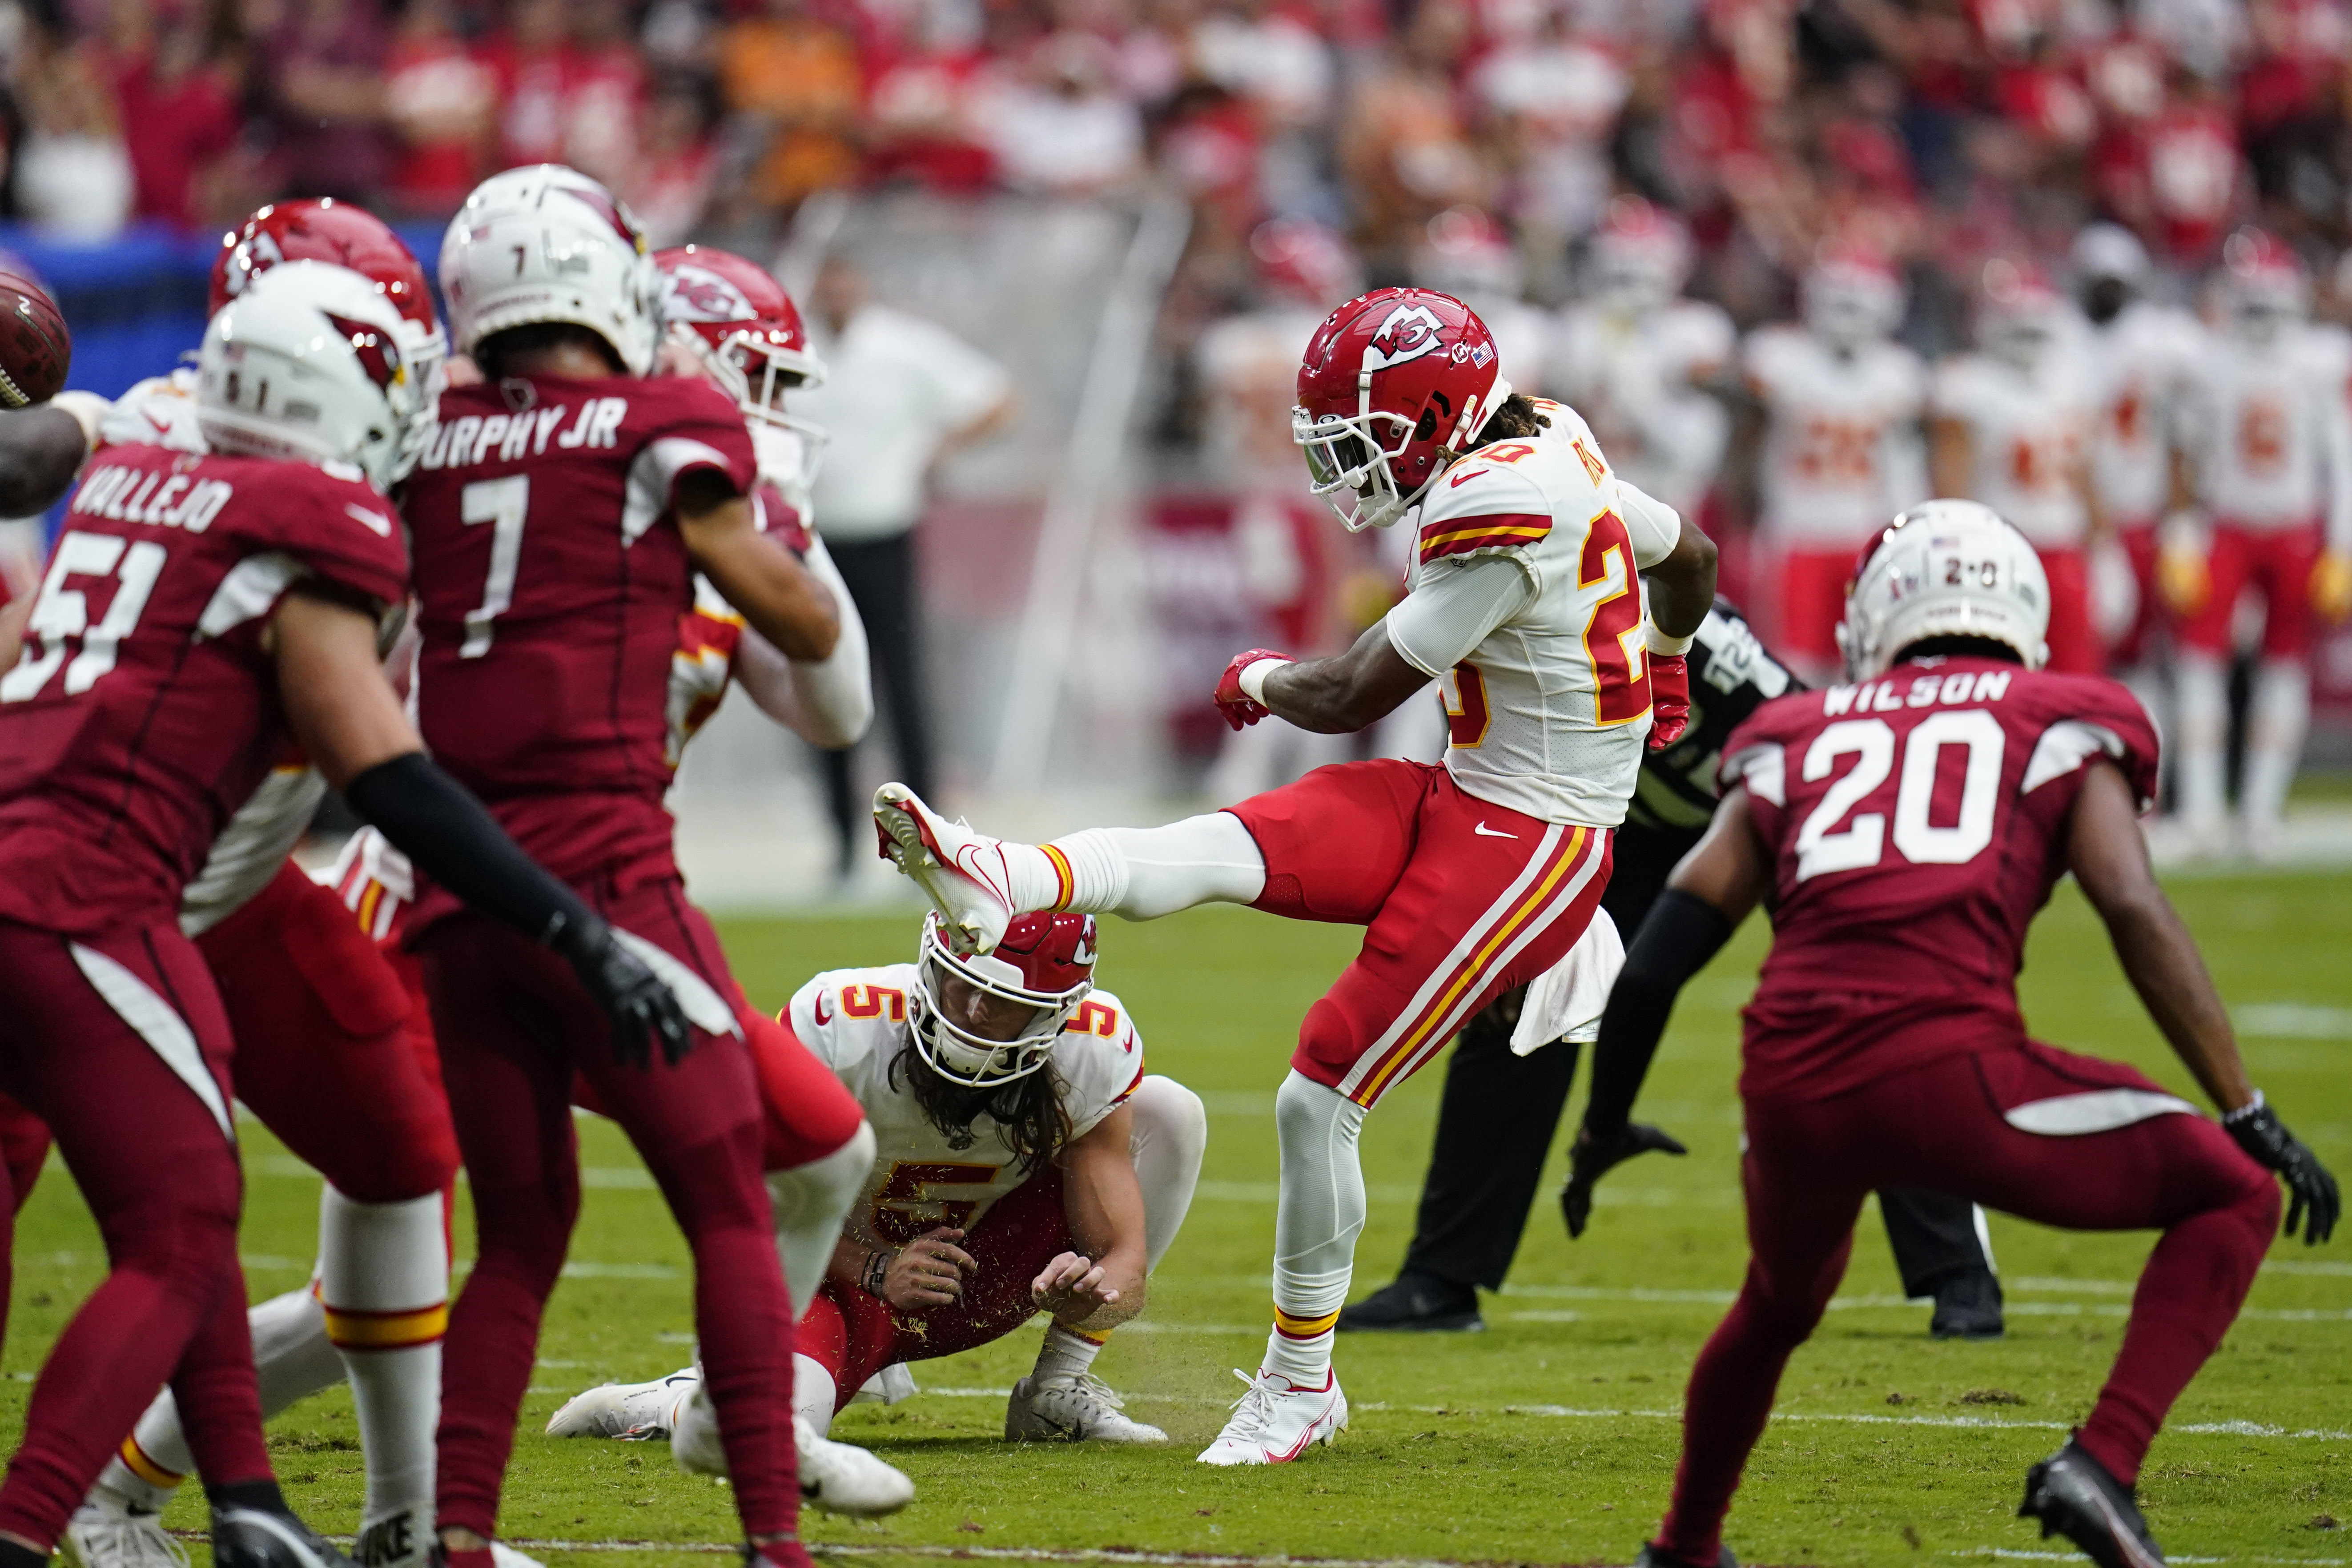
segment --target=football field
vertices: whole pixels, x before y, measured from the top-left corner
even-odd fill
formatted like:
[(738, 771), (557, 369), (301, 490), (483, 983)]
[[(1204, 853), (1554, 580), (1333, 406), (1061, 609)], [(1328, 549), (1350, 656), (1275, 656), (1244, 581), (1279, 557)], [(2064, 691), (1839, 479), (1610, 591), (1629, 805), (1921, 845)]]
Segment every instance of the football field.
[[(1633, 1163), (1604, 1183), (1592, 1232), (1571, 1245), (1546, 1185), (1507, 1289), (1486, 1301), (1483, 1335), (1341, 1337), (1338, 1366), (1355, 1414), (1339, 1444), (1279, 1469), (1212, 1470), (1192, 1463), (1263, 1347), (1277, 1162), (1271, 1107), (1299, 1016), (1344, 962), (1357, 933), (1217, 909), (1142, 926), (1107, 922), (1100, 978), (1133, 1008), (1153, 1068), (1201, 1091), (1212, 1114), (1207, 1168), (1191, 1219), (1155, 1279), (1145, 1318), (1119, 1331), (1097, 1369), (1175, 1440), (1162, 1450), (1003, 1445), (1003, 1393), (1034, 1356), (1038, 1330), (915, 1371), (921, 1394), (896, 1408), (855, 1407), (835, 1427), (910, 1472), (918, 1500), (881, 1528), (808, 1516), (809, 1542), (866, 1560), (1122, 1553), (1624, 1563), (1657, 1521), (1674, 1464), (1683, 1379), (1743, 1271), (1734, 1086), (1738, 1015), (1765, 942), (1760, 918), (1687, 990), (1638, 1114), (1682, 1135), (1691, 1155)], [(2000, 1343), (1931, 1343), (1924, 1307), (1904, 1303), (1874, 1211), (1866, 1211), (1848, 1280), (1816, 1339), (1795, 1357), (1727, 1535), (1748, 1563), (1884, 1564), (2053, 1554), (2014, 1514), (2024, 1470), (2084, 1415), (2105, 1373), (2150, 1235), (2066, 1236), (1994, 1215), (1991, 1234), (2010, 1301), (2010, 1336)], [(724, 1487), (677, 1472), (665, 1447), (542, 1438), (545, 1416), (581, 1387), (673, 1371), (691, 1353), (690, 1283), (684, 1247), (628, 1145), (608, 1123), (582, 1121), (586, 1206), (548, 1324), (506, 1494), (502, 1531), (552, 1564), (625, 1563), (734, 1542)], [(2141, 1501), (2175, 1562), (2352, 1563), (2352, 1237), (2323, 1248), (2277, 1243), (2237, 1327), (2182, 1401), (2142, 1477)], [(2340, 1177), (2352, 1172), (2352, 878), (2291, 874), (2175, 879), (2170, 884), (2237, 1016), (2255, 1081)], [(2122, 979), (2095, 918), (2068, 884), (2035, 929), (2023, 994), (2037, 1036), (2129, 1061), (2195, 1098)], [(12, 1447), (32, 1369), (102, 1267), (97, 1237), (67, 1177), (54, 1164), (20, 1224), (0, 1418)], [(730, 955), (754, 1002), (773, 1008), (815, 970), (912, 956), (915, 920), (896, 916), (723, 922)], [(1409, 1234), (1443, 1064), (1389, 1098), (1364, 1133), (1371, 1216), (1358, 1257), (1357, 1296), (1390, 1279)], [(245, 1260), (256, 1299), (299, 1286), (313, 1252), (319, 1181), (249, 1125)], [(362, 1471), (349, 1399), (337, 1390), (278, 1418), (271, 1443), (289, 1498), (321, 1529), (355, 1526)], [(169, 1522), (201, 1530), (201, 1500), (184, 1495)]]

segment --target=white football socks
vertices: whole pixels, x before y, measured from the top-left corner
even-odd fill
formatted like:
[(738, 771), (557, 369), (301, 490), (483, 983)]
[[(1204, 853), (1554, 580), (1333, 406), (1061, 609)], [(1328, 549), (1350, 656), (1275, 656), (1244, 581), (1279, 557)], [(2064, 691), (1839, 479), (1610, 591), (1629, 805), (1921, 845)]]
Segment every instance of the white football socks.
[[(411, 1510), (421, 1510), (428, 1544), (435, 1478), (434, 1438), (440, 1402), (441, 1343), (447, 1321), (448, 1260), (440, 1194), (389, 1204), (356, 1204), (328, 1185), (321, 1195), (319, 1296), (328, 1338), (340, 1353), (351, 1381), (367, 1469), (363, 1521), (374, 1522)], [(372, 1551), (363, 1534), (361, 1552)]]
[(877, 1144), (872, 1127), (862, 1120), (855, 1135), (834, 1152), (796, 1167), (769, 1173), (766, 1181), (771, 1196), (777, 1245), (795, 1323), (804, 1315), (823, 1282), (847, 1214), (872, 1172)]
[(2179, 757), (2176, 780), (2179, 816), (2191, 829), (2207, 834), (2219, 829), (2224, 817), (2225, 753), (2229, 719), (2227, 670), (2221, 661), (2205, 653), (2182, 650), (2175, 671), (2179, 702)]
[(1147, 1273), (1156, 1269), (1182, 1226), (1198, 1184), (1207, 1141), (1207, 1116), (1200, 1096), (1174, 1080), (1157, 1075), (1147, 1075), (1128, 1100), (1132, 1119), (1130, 1154), (1145, 1207)]
[(828, 1434), (838, 1395), (837, 1387), (830, 1372), (814, 1358), (797, 1352), (793, 1355), (794, 1377), (793, 1402), (796, 1416), (805, 1419), (821, 1436)]
[(1322, 1386), (1330, 1368), (1336, 1320), (1350, 1287), (1354, 1244), (1365, 1223), (1367, 1204), (1358, 1144), (1366, 1109), (1293, 1070), (1286, 1079), (1275, 1098), (1281, 1161), (1274, 1274), (1275, 1327), (1270, 1336), (1264, 1367), (1299, 1384)]
[(1077, 1378), (1088, 1373), (1104, 1344), (1108, 1342), (1108, 1330), (1098, 1335), (1052, 1321), (1045, 1331), (1032, 1375), (1040, 1381)]
[(1080, 831), (1024, 854), (1008, 844), (1007, 859), (1014, 865), (1015, 890), (1025, 908), (1116, 913), (1129, 920), (1151, 920), (1206, 902), (1252, 903), (1264, 892), (1265, 862), (1257, 845), (1237, 817), (1220, 810), (1155, 828), (1103, 828)]
[(2291, 660), (2264, 660), (2255, 676), (2247, 731), (2243, 783), (2241, 792), (2241, 814), (2250, 837), (2259, 842), (2279, 826), (2284, 802), (2301, 760), (2310, 717), (2310, 673), (2303, 662)]

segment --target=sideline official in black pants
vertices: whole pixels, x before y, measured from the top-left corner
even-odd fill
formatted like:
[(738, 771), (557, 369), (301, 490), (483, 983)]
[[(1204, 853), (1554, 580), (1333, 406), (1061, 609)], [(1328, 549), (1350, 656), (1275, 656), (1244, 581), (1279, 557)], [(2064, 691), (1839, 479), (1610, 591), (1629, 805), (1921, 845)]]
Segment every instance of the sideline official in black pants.
[[(1340, 1313), (1339, 1330), (1460, 1331), (1482, 1328), (1475, 1289), (1500, 1289), (1531, 1212), (1581, 1053), (1574, 1042), (1557, 1042), (1521, 1058), (1508, 1048), (1524, 990), (1507, 992), (1465, 1026), (1449, 1061), (1433, 1152), (1412, 1241), (1397, 1281)], [(1679, 859), (1699, 840), (1716, 802), (1715, 770), (1723, 741), (1761, 702), (1800, 684), (1764, 650), (1734, 609), (1719, 600), (1690, 651), (1691, 722), (1683, 741), (1646, 758), (1624, 826), (1614, 842), (1612, 877), (1601, 902), (1629, 942)], [(2003, 1332), (2001, 1297), (1970, 1204), (1929, 1194), (1881, 1192), (1877, 1196), (1906, 1294), (1937, 1300), (1930, 1331), (1939, 1337), (1991, 1338)]]

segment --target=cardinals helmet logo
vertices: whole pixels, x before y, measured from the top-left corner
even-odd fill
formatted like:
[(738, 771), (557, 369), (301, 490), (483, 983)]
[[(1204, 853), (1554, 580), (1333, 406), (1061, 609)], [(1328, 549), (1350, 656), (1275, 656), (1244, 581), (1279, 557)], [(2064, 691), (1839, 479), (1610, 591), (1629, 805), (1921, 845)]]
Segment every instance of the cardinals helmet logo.
[(1421, 305), (1400, 305), (1386, 318), (1365, 349), (1361, 369), (1377, 372), (1420, 358), (1442, 348), (1444, 322), (1429, 307)]
[(335, 330), (349, 342), (364, 372), (380, 389), (388, 389), (405, 381), (405, 374), (397, 345), (384, 333), (368, 322), (353, 321), (330, 312), (321, 312)]

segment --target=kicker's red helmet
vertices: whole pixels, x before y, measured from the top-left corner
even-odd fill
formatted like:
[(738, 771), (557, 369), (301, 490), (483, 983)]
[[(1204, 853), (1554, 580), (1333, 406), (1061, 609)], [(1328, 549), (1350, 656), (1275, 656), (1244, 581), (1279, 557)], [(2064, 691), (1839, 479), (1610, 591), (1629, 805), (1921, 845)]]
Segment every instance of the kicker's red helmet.
[(1360, 296), (1334, 310), (1311, 339), (1299, 372), (1293, 438), (1305, 451), (1313, 487), (1350, 531), (1391, 525), (1405, 514), (1450, 460), (1470, 447), (1489, 416), (1509, 395), (1492, 335), (1478, 316), (1458, 299), (1431, 289), (1389, 288)]
[[(1059, 1035), (1092, 989), (1097, 952), (1097, 922), (1091, 914), (1063, 912), (1032, 912), (1015, 918), (989, 954), (961, 954), (946, 941), (937, 914), (926, 916), (909, 1022), (917, 1048), (932, 1068), (966, 1087), (990, 1087), (1027, 1076), (1046, 1065)], [(941, 984), (950, 976), (990, 996), (1032, 1009), (1011, 1038), (997, 1038), (969, 1029), (949, 1016), (941, 1001)]]
[(664, 276), (663, 320), (673, 341), (691, 340), (698, 354), (752, 415), (772, 405), (772, 395), (787, 388), (823, 383), (824, 367), (812, 350), (801, 315), (787, 291), (766, 271), (740, 255), (709, 247), (689, 245), (656, 252), (653, 258)]

